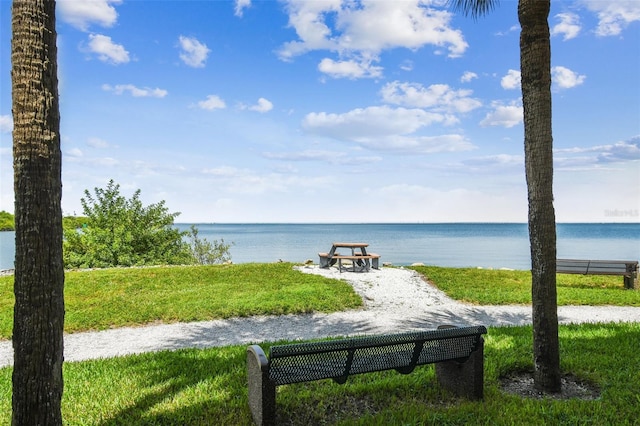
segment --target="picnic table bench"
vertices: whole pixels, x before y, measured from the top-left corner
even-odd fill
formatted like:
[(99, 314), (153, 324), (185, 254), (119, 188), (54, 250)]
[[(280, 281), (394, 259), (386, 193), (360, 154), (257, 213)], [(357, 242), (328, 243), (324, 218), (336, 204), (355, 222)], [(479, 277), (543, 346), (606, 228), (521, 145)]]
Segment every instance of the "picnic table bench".
[(248, 388), (250, 410), (256, 425), (272, 425), (276, 423), (276, 386), (326, 379), (332, 379), (342, 385), (350, 375), (395, 369), (402, 374), (409, 374), (419, 365), (435, 363), (437, 379), (441, 386), (456, 395), (474, 399), (483, 399), (483, 334), (488, 333), (484, 326), (461, 327), (441, 326), (436, 330), (384, 335), (271, 346), (268, 358), (259, 345), (250, 345), (247, 350)]
[[(368, 245), (367, 243), (333, 242), (331, 250), (327, 253), (319, 253), (319, 266), (322, 268), (327, 268), (338, 263), (338, 268), (341, 273), (343, 269), (342, 260), (350, 260), (352, 265), (351, 272), (357, 272), (369, 271), (369, 266), (375, 269), (379, 269), (379, 263), (380, 255), (373, 253), (367, 253), (366, 248)], [(338, 248), (345, 248), (350, 249), (351, 255), (343, 255), (337, 252)], [(361, 252), (356, 252), (357, 248)]]
[(634, 289), (638, 270), (638, 261), (602, 260), (557, 259), (556, 268), (556, 273), (591, 275), (618, 275), (624, 277), (624, 287), (627, 289)]

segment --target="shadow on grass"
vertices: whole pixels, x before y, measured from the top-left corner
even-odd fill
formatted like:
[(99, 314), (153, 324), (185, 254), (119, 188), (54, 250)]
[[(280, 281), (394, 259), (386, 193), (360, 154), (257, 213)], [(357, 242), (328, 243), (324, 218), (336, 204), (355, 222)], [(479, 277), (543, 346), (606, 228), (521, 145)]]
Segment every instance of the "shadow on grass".
[(459, 326), (472, 325), (498, 326), (505, 325), (527, 325), (531, 323), (531, 308), (526, 306), (504, 309), (500, 307), (446, 306), (439, 306), (428, 312), (415, 315), (408, 309), (405, 316), (401, 311), (380, 322), (379, 313), (358, 311), (334, 315), (314, 314), (238, 318), (191, 324), (178, 335), (166, 337), (165, 347), (187, 347), (200, 348), (290, 340), (307, 340), (331, 337), (390, 333), (421, 329), (434, 329), (443, 324), (451, 324)]
[[(500, 390), (499, 378), (510, 372), (528, 369), (532, 364), (532, 327), (489, 328), (485, 349), (485, 400), (477, 403), (466, 403), (439, 390), (430, 368), (421, 368), (406, 376), (390, 372), (356, 376), (343, 386), (327, 381), (286, 386), (278, 401), (281, 418), (292, 424), (331, 424), (342, 421), (353, 424), (463, 424), (462, 420), (471, 418), (478, 424), (587, 424), (597, 417), (604, 424), (634, 424), (637, 404), (637, 385), (640, 381), (638, 344), (640, 340), (640, 324), (585, 324), (560, 327), (562, 370), (594, 383), (604, 390), (600, 399), (580, 403), (567, 401), (533, 400), (508, 394)], [(190, 349), (138, 355), (122, 360), (106, 360), (113, 382), (102, 391), (90, 385), (87, 391), (93, 393), (97, 399), (121, 398), (101, 421), (90, 423), (104, 425), (194, 425), (207, 424), (252, 425), (247, 400), (245, 346), (205, 349)], [(429, 319), (444, 323), (454, 322), (456, 318), (445, 313)], [(90, 369), (90, 363), (77, 363), (78, 369)], [(125, 388), (131, 385), (131, 394), (109, 388)], [(366, 324), (357, 324), (354, 329), (366, 328)], [(421, 328), (424, 322), (411, 323)], [(109, 402), (97, 401), (98, 406)], [(81, 387), (79, 382), (69, 386)]]
[(135, 395), (131, 395), (132, 403), (121, 405), (119, 410), (112, 413), (99, 424), (104, 425), (188, 425), (221, 424), (248, 425), (252, 423), (247, 403), (246, 388), (245, 355), (244, 348), (230, 348), (202, 350), (189, 349), (134, 356), (125, 366), (118, 371), (120, 377), (126, 377), (128, 382), (134, 382)]

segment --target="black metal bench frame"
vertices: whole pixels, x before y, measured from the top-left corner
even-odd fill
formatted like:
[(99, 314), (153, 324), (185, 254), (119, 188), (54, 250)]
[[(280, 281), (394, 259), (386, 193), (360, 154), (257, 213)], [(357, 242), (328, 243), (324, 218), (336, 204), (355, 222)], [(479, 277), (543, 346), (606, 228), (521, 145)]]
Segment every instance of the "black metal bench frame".
[(556, 268), (556, 273), (591, 275), (616, 275), (624, 277), (624, 285), (625, 289), (634, 289), (638, 271), (638, 261), (604, 260), (590, 260), (568, 259), (557, 259)]
[(350, 375), (394, 369), (403, 374), (410, 374), (416, 366), (435, 363), (437, 379), (441, 386), (458, 396), (474, 399), (483, 399), (484, 366), (484, 341), (482, 335), (487, 333), (485, 326), (462, 327), (442, 326), (435, 330), (387, 335), (351, 338), (314, 342), (272, 346), (268, 358), (259, 345), (248, 346), (247, 353), (248, 385), (249, 406), (256, 425), (276, 425), (276, 386), (326, 379), (331, 379), (343, 385)]

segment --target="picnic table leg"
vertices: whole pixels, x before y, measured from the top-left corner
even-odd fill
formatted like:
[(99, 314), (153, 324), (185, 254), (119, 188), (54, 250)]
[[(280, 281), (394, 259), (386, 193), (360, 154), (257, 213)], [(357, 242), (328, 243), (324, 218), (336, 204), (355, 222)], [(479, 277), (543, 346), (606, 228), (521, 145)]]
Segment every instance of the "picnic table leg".
[(372, 259), (372, 268), (375, 269), (379, 269), (379, 258), (376, 257)]

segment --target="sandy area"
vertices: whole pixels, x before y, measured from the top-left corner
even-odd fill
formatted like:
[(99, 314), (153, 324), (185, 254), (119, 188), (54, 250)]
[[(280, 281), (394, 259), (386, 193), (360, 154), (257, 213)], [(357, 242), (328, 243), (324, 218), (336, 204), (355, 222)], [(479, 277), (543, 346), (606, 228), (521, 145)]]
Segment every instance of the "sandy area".
[[(346, 280), (364, 300), (365, 308), (337, 313), (276, 316), (265, 316), (187, 323), (166, 324), (65, 335), (65, 360), (70, 361), (118, 356), (142, 352), (194, 347), (200, 348), (238, 344), (247, 344), (284, 339), (308, 339), (325, 337), (399, 332), (422, 329), (432, 329), (442, 324), (499, 326), (506, 325), (523, 325), (531, 323), (531, 306), (474, 306), (455, 302), (423, 279), (414, 271), (402, 268), (383, 268), (362, 273), (344, 272), (340, 273), (336, 268), (322, 269), (315, 265), (298, 267), (301, 271)], [(628, 307), (563, 306), (558, 309), (560, 323), (640, 321), (640, 308)], [(13, 361), (11, 341), (1, 341), (0, 346), (0, 367), (11, 365)]]

